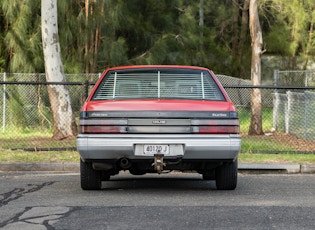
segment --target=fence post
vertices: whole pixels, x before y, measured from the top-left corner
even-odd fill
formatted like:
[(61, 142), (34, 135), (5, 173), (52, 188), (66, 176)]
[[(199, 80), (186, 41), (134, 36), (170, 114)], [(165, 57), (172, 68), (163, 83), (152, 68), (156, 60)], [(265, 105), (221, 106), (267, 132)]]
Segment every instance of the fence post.
[[(309, 101), (309, 96), (312, 96), (309, 94), (308, 96), (308, 91), (305, 91), (304, 94), (305, 101), (304, 106), (304, 139), (307, 139), (307, 134), (308, 124), (307, 120), (308, 122), (308, 117)], [(309, 126), (312, 126), (310, 122)]]
[(277, 92), (275, 92), (273, 98), (273, 127), (276, 131), (278, 128), (278, 120), (279, 106), (280, 102), (279, 93)]
[(287, 93), (287, 106), (285, 114), (285, 133), (287, 133), (287, 135), (290, 131), (290, 122), (291, 108), (292, 104), (291, 106), (292, 100), (292, 93), (293, 92), (289, 91)]
[[(3, 84), (3, 114), (2, 118), (3, 116), (2, 129), (3, 134), (5, 131), (6, 123), (5, 125), (6, 119), (6, 84)], [(6, 82), (6, 74), (4, 71), (3, 77), (3, 81)]]

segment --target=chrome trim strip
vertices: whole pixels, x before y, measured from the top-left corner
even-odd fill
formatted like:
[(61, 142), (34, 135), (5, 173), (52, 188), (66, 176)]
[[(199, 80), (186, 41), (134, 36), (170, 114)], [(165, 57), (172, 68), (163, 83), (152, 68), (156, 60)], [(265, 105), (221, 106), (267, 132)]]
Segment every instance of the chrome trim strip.
[(127, 131), (129, 133), (169, 133), (191, 133), (191, 127), (189, 126), (128, 126)]
[(146, 119), (148, 118), (140, 119), (110, 119), (103, 118), (105, 119), (80, 119), (79, 124), (80, 125), (119, 125), (142, 126), (170, 126), (174, 125), (179, 126), (184, 125), (239, 125), (239, 121), (236, 119)]

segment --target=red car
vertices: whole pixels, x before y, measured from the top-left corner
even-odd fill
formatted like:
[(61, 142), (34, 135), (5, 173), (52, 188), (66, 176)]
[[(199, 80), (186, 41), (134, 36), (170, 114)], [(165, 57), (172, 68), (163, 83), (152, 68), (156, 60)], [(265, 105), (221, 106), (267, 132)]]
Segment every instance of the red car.
[(80, 156), (81, 187), (85, 190), (100, 189), (102, 180), (109, 180), (111, 176), (118, 174), (122, 170), (129, 170), (130, 174), (138, 175), (175, 171), (193, 171), (202, 175), (204, 180), (215, 180), (217, 189), (231, 190), (236, 188), (237, 182), (237, 161), (240, 148), (239, 122), (237, 112), (220, 83), (212, 72), (206, 68), (189, 66), (170, 66), (158, 65), (156, 66), (126, 66), (107, 69), (97, 83), (83, 106), (80, 117), (80, 133), (77, 137), (77, 145)]

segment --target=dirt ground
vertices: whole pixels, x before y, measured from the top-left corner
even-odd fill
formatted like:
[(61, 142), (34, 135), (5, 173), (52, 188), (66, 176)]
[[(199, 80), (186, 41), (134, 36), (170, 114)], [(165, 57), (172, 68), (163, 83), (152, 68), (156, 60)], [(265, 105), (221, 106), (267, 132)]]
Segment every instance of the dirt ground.
[[(297, 151), (306, 152), (315, 152), (315, 141), (306, 140), (300, 139), (295, 136), (291, 134), (287, 134), (280, 132), (273, 132), (271, 133), (266, 134), (263, 136), (255, 136), (255, 138), (260, 139), (265, 139), (274, 140), (274, 141), (286, 146), (293, 148)], [(245, 135), (243, 135), (241, 136), (247, 137), (249, 137)], [(250, 137), (253, 138), (253, 136)]]

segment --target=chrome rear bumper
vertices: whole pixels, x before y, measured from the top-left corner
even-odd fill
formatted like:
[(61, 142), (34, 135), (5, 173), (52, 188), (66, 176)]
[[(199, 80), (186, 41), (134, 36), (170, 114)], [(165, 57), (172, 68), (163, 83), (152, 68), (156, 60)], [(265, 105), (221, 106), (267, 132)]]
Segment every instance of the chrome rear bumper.
[[(141, 151), (141, 146), (146, 144), (181, 145), (183, 146), (183, 155), (181, 156), (183, 160), (213, 160), (236, 159), (240, 150), (241, 139), (239, 135), (235, 134), (223, 135), (186, 135), (169, 134), (165, 135), (157, 134), (148, 135), (140, 134), (128, 134), (108, 135), (100, 134), (96, 135), (84, 134), (79, 134), (77, 138), (77, 148), (82, 159), (85, 160), (117, 160), (121, 158), (136, 159), (143, 159), (148, 156), (138, 156), (134, 151)], [(149, 157), (153, 159), (155, 157)]]

